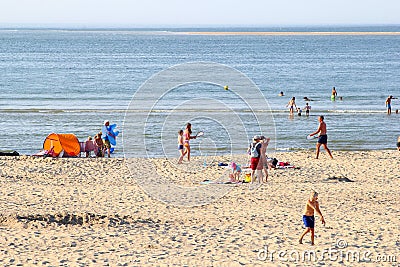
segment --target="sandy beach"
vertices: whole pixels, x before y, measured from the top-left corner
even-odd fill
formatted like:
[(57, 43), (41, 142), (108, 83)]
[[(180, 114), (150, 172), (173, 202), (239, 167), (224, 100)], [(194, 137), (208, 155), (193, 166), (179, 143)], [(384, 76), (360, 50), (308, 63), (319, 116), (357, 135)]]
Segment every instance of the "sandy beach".
[(261, 31), (230, 31), (224, 32), (220, 31), (216, 32), (209, 31), (205, 32), (183, 32), (180, 34), (199, 35), (254, 35), (259, 36), (263, 35), (270, 36), (292, 36), (296, 35), (317, 36), (321, 36), (344, 35), (375, 35), (379, 36), (390, 35), (400, 35), (400, 32), (372, 32), (368, 31), (362, 32), (358, 31), (358, 32), (353, 31), (343, 32), (334, 32), (330, 31), (322, 32), (296, 32), (292, 31), (288, 32), (281, 31), (283, 32), (275, 31), (271, 32)]
[[(400, 152), (393, 150), (386, 151), (334, 152), (332, 161), (323, 150), (319, 160), (314, 160), (314, 151), (279, 153), (271, 155), (282, 161), (289, 162), (298, 168), (271, 170), (268, 183), (251, 191), (248, 184), (199, 184), (205, 180), (228, 180), (227, 169), (216, 165), (221, 161), (229, 161), (228, 157), (213, 158), (204, 168), (204, 158), (196, 158), (177, 167), (172, 160), (160, 159), (134, 159), (136, 172), (131, 173), (124, 158), (84, 158), (62, 159), (19, 157), (1, 157), (0, 162), (1, 203), (0, 220), (0, 265), (7, 266), (285, 266), (399, 266), (400, 262), (400, 168)], [(181, 188), (190, 187), (198, 192), (227, 192), (207, 204), (188, 207), (162, 202), (147, 193), (140, 184), (154, 179), (155, 173)], [(297, 243), (303, 228), (301, 217), (305, 202), (312, 188), (318, 191), (321, 209), (326, 221), (325, 227), (317, 220), (315, 246), (310, 245), (309, 236), (305, 237), (303, 245)], [(301, 255), (313, 250), (318, 259), (302, 259)], [(159, 186), (160, 192), (166, 195), (177, 195), (174, 191)], [(322, 252), (331, 250), (331, 256), (326, 253), (322, 260)], [(247, 156), (242, 154), (240, 160), (245, 161)], [(339, 258), (343, 254), (351, 256)]]

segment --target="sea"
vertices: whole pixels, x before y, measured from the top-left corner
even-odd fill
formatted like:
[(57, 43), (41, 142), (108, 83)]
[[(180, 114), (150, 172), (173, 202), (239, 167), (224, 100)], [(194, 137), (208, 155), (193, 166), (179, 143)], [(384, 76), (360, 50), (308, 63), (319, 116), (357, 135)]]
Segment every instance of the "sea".
[[(266, 35), (248, 34), (216, 34), (220, 32), (366, 32), (400, 32), (400, 26), (355, 26), (327, 27), (248, 28), (188, 28), (98, 29), (78, 28), (65, 29), (51, 28), (4, 28), (0, 30), (0, 151), (17, 151), (21, 154), (32, 155), (43, 149), (43, 142), (50, 133), (74, 133), (81, 142), (100, 131), (104, 120), (116, 123), (120, 131), (114, 153), (115, 157), (148, 155), (152, 157), (177, 156), (177, 132), (191, 121), (194, 134), (202, 130), (205, 135), (192, 141), (192, 155), (244, 154), (253, 135), (262, 134), (271, 137), (270, 152), (309, 150), (315, 149), (316, 140), (307, 140), (307, 136), (318, 128), (318, 116), (324, 115), (328, 131), (328, 145), (332, 151), (377, 150), (395, 149), (397, 138), (400, 134), (400, 115), (394, 112), (400, 108), (400, 99), (392, 99), (392, 116), (386, 113), (385, 100), (390, 95), (400, 98), (400, 34), (270, 34)], [(154, 101), (151, 110), (141, 103), (143, 95), (137, 94), (146, 82), (175, 67), (197, 64), (210, 64), (213, 71), (223, 75), (225, 67), (247, 78), (254, 86), (248, 93), (259, 91), (263, 108), (242, 105), (245, 96), (235, 90), (234, 83), (219, 84), (196, 79), (167, 90), (161, 95), (158, 87), (150, 88), (149, 93)], [(310, 116), (295, 114), (291, 116), (286, 105), (292, 97), (296, 97), (296, 105), (303, 109), (307, 101), (311, 107)], [(146, 126), (135, 120), (135, 116), (148, 118)], [(330, 100), (333, 86), (339, 94), (335, 101)], [(258, 120), (268, 113), (268, 124)], [(240, 138), (231, 138), (236, 132), (246, 133)], [(189, 34), (192, 32), (210, 32), (214, 34)], [(282, 91), (284, 96), (277, 95)]]

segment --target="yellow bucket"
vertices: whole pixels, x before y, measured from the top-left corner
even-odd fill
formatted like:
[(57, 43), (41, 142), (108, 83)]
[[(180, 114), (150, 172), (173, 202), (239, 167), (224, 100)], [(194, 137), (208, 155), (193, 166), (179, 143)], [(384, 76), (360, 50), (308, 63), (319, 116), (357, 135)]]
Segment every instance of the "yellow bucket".
[(250, 173), (246, 173), (245, 176), (244, 182), (245, 181), (247, 183), (251, 182), (251, 174)]

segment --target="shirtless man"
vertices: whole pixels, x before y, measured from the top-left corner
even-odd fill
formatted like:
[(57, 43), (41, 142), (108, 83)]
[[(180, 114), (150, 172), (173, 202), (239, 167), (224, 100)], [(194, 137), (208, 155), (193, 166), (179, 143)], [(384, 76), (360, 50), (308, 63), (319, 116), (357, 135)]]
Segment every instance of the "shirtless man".
[(320, 219), (323, 225), (325, 225), (325, 221), (323, 216), (320, 210), (318, 201), (318, 193), (314, 191), (313, 191), (310, 196), (305, 206), (303, 218), (303, 222), (306, 228), (306, 229), (302, 234), (299, 239), (299, 243), (302, 244), (303, 237), (309, 232), (311, 232), (311, 245), (314, 245), (314, 229), (315, 223), (314, 210), (320, 217)]
[(315, 136), (313, 135), (319, 134), (318, 140), (316, 146), (316, 159), (318, 159), (320, 150), (320, 146), (323, 145), (324, 148), (328, 153), (332, 160), (333, 158), (331, 152), (327, 146), (327, 138), (328, 140), (327, 133), (326, 124), (324, 121), (324, 116), (319, 116), (319, 125), (318, 130), (313, 133), (309, 135), (311, 136)]

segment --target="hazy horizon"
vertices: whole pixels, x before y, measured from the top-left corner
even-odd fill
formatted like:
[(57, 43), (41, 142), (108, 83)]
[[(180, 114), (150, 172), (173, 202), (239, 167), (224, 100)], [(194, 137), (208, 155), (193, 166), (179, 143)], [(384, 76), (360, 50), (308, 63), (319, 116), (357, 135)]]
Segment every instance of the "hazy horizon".
[(63, 23), (39, 23), (22, 24), (10, 23), (0, 23), (0, 29), (18, 29), (22, 28), (29, 29), (46, 29), (57, 28), (76, 29), (146, 29), (165, 29), (172, 28), (170, 29), (189, 28), (248, 28), (246, 29), (267, 28), (275, 29), (282, 28), (328, 28), (332, 27), (349, 28), (379, 27), (400, 27), (400, 24), (296, 24), (276, 25), (272, 24), (268, 25), (240, 24), (208, 24), (210, 25), (200, 24), (195, 25), (189, 24), (183, 24), (179, 25), (173, 24), (159, 24), (140, 25), (118, 24), (85, 24)]
[(83, 0), (14, 0), (14, 1), (0, 1), (0, 25), (14, 26), (39, 25), (56, 25), (74, 27), (204, 27), (216, 26), (235, 27), (239, 25), (249, 27), (271, 27), (335, 25), (400, 25), (400, 18), (398, 14), (400, 9), (400, 1), (394, 0), (341, 0), (331, 1), (309, 0), (300, 1), (284, 0), (279, 1), (265, 0), (250, 0), (245, 2), (237, 0), (220, 0), (216, 1), (206, 0), (199, 2), (180, 0), (156, 0), (148, 1), (126, 0)]

